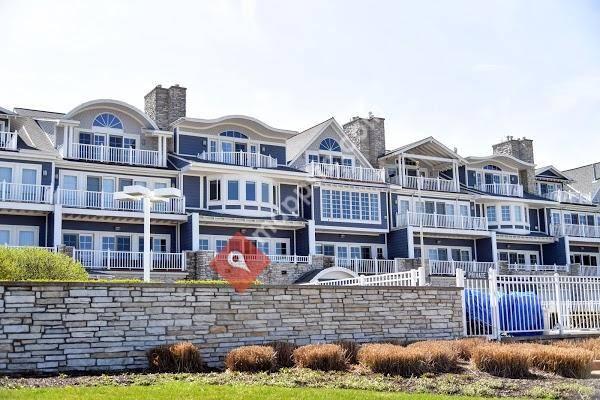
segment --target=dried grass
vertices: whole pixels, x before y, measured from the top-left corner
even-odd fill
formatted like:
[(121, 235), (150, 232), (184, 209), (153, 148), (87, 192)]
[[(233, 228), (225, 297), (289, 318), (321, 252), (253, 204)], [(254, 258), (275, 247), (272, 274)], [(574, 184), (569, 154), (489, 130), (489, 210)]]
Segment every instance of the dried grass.
[(353, 341), (347, 340), (340, 340), (333, 343), (340, 346), (343, 350), (345, 354), (346, 359), (349, 364), (357, 364), (357, 356), (361, 346), (357, 343)]
[(451, 346), (451, 342), (449, 341), (431, 340), (433, 341), (424, 341), (414, 343), (408, 346), (408, 349), (414, 349), (420, 351), (425, 357), (427, 361), (429, 371), (436, 373), (444, 373), (457, 371), (459, 368), (459, 360), (458, 353), (455, 348)]
[(313, 370), (330, 371), (339, 371), (348, 369), (348, 364), (345, 353), (341, 346), (334, 344), (313, 344), (300, 347), (294, 350), (293, 355), (293, 359), (297, 367), (313, 369)]
[(528, 344), (518, 346), (529, 356), (530, 365), (543, 371), (553, 373), (564, 377), (581, 379), (589, 377), (591, 373), (594, 356), (593, 352), (585, 349), (572, 347), (572, 348), (551, 345), (535, 344)]
[(449, 345), (454, 349), (460, 359), (465, 361), (469, 361), (475, 348), (484, 345), (488, 343), (486, 339), (480, 338), (465, 338), (461, 339), (448, 341)]
[(244, 346), (232, 350), (227, 355), (225, 359), (225, 365), (230, 371), (247, 372), (252, 372), (271, 371), (275, 369), (276, 363), (276, 359), (275, 350), (270, 346)]
[(189, 373), (194, 372), (202, 372), (203, 368), (203, 364), (202, 357), (198, 348), (193, 344), (189, 342), (180, 342), (170, 345), (163, 345), (152, 348), (147, 353), (150, 370), (156, 372), (172, 372), (176, 373), (185, 372)]
[(474, 348), (471, 358), (471, 360), (477, 369), (495, 376), (509, 378), (523, 378), (529, 376), (529, 360), (528, 353), (523, 350), (522, 346), (516, 345), (504, 345), (492, 343), (480, 346)]
[(375, 373), (381, 373), (387, 375), (399, 375), (404, 377), (419, 376), (428, 371), (430, 367), (423, 351), (415, 348), (407, 348), (390, 344), (369, 344), (362, 346), (358, 354), (358, 360), (360, 364), (368, 368)]
[(277, 368), (290, 368), (294, 366), (293, 356), (293, 352), (297, 347), (295, 344), (283, 341), (276, 341), (266, 344), (271, 347), (272, 347), (275, 352), (276, 360), (276, 364)]

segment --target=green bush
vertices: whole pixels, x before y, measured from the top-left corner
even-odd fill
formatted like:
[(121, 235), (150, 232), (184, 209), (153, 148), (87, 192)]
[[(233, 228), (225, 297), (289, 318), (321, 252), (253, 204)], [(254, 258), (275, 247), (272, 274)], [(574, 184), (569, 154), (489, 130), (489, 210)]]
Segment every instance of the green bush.
[(68, 280), (83, 281), (88, 280), (88, 275), (83, 266), (65, 254), (51, 252), (41, 248), (14, 248), (0, 247), (0, 280), (18, 281), (25, 280)]

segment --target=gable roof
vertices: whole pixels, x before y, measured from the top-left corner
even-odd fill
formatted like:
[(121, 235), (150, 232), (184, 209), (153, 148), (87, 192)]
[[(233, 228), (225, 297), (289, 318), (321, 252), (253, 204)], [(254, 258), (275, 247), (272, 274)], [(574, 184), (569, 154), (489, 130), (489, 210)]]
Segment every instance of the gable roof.
[(0, 107), (0, 114), (9, 115), (14, 115), (15, 113), (9, 110), (2, 107)]
[[(526, 162), (515, 157), (511, 155), (505, 154), (493, 154), (488, 156), (472, 156), (466, 157), (466, 160), (471, 163), (471, 162), (494, 161), (500, 162), (506, 164), (506, 160), (507, 161), (514, 163), (521, 166), (530, 167), (534, 166), (534, 164)], [(500, 161), (504, 159), (504, 162)]]
[(38, 110), (23, 108), (14, 108), (16, 113), (21, 116), (34, 118), (53, 119), (59, 119), (63, 118), (65, 114), (60, 112), (54, 112), (48, 111)]
[(461, 156), (433, 137), (430, 136), (423, 139), (408, 144), (387, 152), (383, 155), (378, 158), (382, 158), (408, 152), (408, 151), (422, 146), (426, 146), (426, 149), (434, 153), (438, 153), (435, 155), (456, 159), (462, 162), (462, 163), (466, 163), (466, 159)]
[[(258, 133), (260, 130), (263, 136), (267, 136), (279, 138), (282, 135), (289, 137), (297, 134), (299, 132), (277, 128), (275, 128), (256, 118), (244, 115), (227, 115), (212, 119), (208, 119), (185, 117), (179, 118), (170, 124), (171, 127), (177, 127), (194, 124), (204, 129), (213, 127), (213, 126), (224, 123), (233, 124), (242, 124)], [(270, 135), (266, 135), (265, 130), (269, 131)]]
[(570, 184), (571, 187), (581, 193), (585, 194), (590, 193), (593, 201), (599, 201), (598, 196), (600, 189), (600, 163), (594, 163), (571, 169), (562, 171), (562, 172), (573, 181)]
[(355, 156), (360, 159), (364, 165), (371, 165), (364, 155), (348, 137), (343, 129), (335, 119), (332, 117), (288, 139), (286, 144), (288, 159), (288, 164), (296, 161), (323, 132), (330, 126), (334, 129), (339, 136), (344, 140), (344, 144), (351, 148)]
[(544, 167), (538, 168), (535, 171), (536, 177), (543, 177), (561, 180), (570, 181), (572, 180), (555, 167), (551, 165), (549, 165)]

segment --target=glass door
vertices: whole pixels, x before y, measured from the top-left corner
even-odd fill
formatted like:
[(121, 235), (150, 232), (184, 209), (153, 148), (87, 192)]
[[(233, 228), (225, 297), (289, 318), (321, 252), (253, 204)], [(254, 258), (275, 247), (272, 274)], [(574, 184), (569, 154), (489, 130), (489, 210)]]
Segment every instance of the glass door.
[(115, 202), (114, 198), (115, 186), (115, 178), (102, 178), (102, 196), (103, 208), (112, 209), (119, 208), (119, 205)]
[(10, 230), (6, 229), (0, 229), (0, 245), (5, 246), (11, 245), (10, 244)]
[(37, 186), (36, 188), (37, 180), (37, 172), (35, 169), (23, 168), (21, 172), (21, 183), (23, 184), (20, 197), (20, 201), (31, 202), (38, 202), (42, 200), (40, 191), (39, 198), (37, 198)]
[(0, 167), (0, 200), (11, 200), (12, 184), (11, 186), (12, 180), (12, 167)]
[(61, 190), (61, 201), (63, 205), (74, 206), (80, 205), (80, 202), (78, 188), (78, 181), (77, 176), (67, 175), (62, 177)]
[(101, 208), (102, 204), (101, 199), (101, 187), (102, 181), (100, 177), (88, 176), (86, 179), (86, 207), (95, 208)]

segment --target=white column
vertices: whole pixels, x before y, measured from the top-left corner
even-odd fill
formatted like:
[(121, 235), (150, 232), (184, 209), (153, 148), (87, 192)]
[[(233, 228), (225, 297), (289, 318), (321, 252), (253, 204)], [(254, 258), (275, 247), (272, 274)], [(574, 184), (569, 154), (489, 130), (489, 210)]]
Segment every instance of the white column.
[(192, 250), (194, 251), (198, 251), (199, 249), (199, 214), (197, 213), (192, 213), (191, 215), (192, 233)]
[(64, 139), (66, 148), (65, 151), (65, 157), (70, 157), (71, 153), (72, 140), (71, 135), (71, 128), (69, 125), (65, 125), (64, 128)]
[[(414, 240), (413, 227), (408, 225), (407, 229), (407, 233), (408, 251), (408, 258), (413, 259), (414, 257)], [(421, 249), (422, 255), (423, 253), (423, 249)]]
[(404, 186), (404, 176), (405, 172), (404, 163), (404, 154), (401, 154), (400, 156), (399, 169), (400, 169), (399, 174), (399, 184), (402, 186)]
[(308, 230), (309, 250), (309, 254), (311, 255), (315, 255), (316, 253), (316, 241), (315, 224), (313, 219), (309, 219), (311, 220), (308, 220)]
[(53, 225), (53, 246), (61, 245), (62, 239), (62, 205), (56, 204), (54, 208)]
[(493, 262), (496, 263), (498, 262), (498, 256), (496, 236), (496, 232), (491, 232), (492, 252)]
[(455, 190), (458, 192), (460, 187), (459, 173), (458, 164), (456, 160), (453, 160), (453, 178)]
[(144, 197), (143, 200), (144, 222), (144, 233), (143, 242), (144, 246), (143, 257), (143, 272), (144, 282), (150, 282), (150, 267), (151, 263), (150, 244), (150, 219), (151, 203), (149, 197)]
[(161, 166), (163, 165), (163, 144), (162, 140), (163, 138), (162, 136), (158, 136), (158, 144), (157, 148), (158, 152), (158, 165)]

